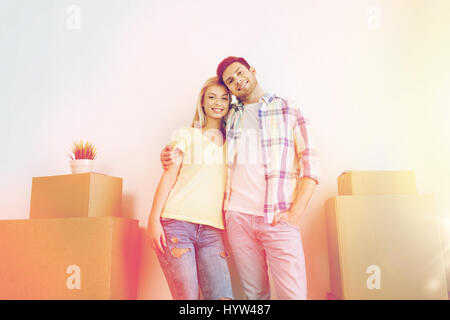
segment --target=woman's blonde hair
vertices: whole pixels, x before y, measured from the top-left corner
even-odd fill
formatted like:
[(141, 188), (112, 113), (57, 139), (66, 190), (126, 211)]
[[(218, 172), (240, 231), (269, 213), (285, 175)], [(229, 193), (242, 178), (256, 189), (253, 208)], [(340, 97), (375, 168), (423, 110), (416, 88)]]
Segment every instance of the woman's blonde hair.
[[(206, 115), (203, 107), (204, 97), (205, 94), (208, 88), (215, 85), (224, 87), (228, 94), (230, 104), (231, 102), (231, 95), (227, 87), (220, 81), (219, 80), (217, 76), (215, 76), (210, 78), (206, 81), (202, 87), (198, 96), (196, 107), (196, 110), (193, 122), (192, 123), (192, 127), (203, 127), (206, 123)], [(224, 120), (223, 123), (224, 125)]]

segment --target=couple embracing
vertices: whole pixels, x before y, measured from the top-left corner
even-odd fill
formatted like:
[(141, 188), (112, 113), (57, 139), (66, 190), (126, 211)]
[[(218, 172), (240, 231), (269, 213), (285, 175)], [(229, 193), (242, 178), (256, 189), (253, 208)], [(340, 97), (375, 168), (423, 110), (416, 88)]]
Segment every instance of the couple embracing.
[[(161, 151), (161, 161), (165, 170), (157, 188), (148, 222), (148, 232), (174, 299), (199, 299), (199, 288), (205, 299), (234, 299), (223, 238), (225, 231), (243, 288), (248, 299), (257, 300), (270, 299), (268, 267), (270, 268), (278, 299), (307, 299), (306, 273), (303, 249), (299, 226), (309, 201), (319, 180), (319, 168), (317, 151), (312, 144), (309, 123), (298, 106), (273, 94), (264, 92), (256, 78), (256, 72), (243, 57), (227, 57), (217, 66), (217, 76), (207, 80), (200, 92), (192, 126), (179, 129), (173, 134), (171, 144)], [(231, 95), (236, 96), (236, 103), (231, 104)]]

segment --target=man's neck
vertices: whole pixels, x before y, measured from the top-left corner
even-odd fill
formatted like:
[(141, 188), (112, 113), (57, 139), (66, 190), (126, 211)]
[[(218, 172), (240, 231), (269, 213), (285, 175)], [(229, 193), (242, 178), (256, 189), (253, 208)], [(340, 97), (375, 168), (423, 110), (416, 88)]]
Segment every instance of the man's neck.
[(264, 92), (260, 85), (258, 84), (252, 92), (247, 97), (243, 98), (241, 98), (241, 102), (245, 105), (245, 104), (249, 104), (258, 103), (260, 99), (264, 96)]

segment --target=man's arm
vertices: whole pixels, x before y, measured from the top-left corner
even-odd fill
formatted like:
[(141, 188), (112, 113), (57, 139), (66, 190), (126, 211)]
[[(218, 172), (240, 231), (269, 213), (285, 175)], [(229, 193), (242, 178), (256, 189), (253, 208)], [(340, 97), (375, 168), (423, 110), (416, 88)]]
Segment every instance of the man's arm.
[(315, 190), (317, 184), (318, 184), (316, 180), (309, 177), (304, 177), (300, 179), (300, 180), (298, 189), (294, 200), (289, 211), (279, 213), (275, 216), (273, 220), (272, 225), (276, 225), (281, 219), (288, 221), (288, 223), (295, 226), (299, 226), (304, 213)]
[(296, 125), (294, 129), (294, 141), (296, 153), (300, 160), (300, 165), (303, 169), (303, 175), (300, 180), (296, 195), (292, 205), (289, 211), (280, 213), (274, 217), (274, 224), (278, 223), (280, 219), (286, 219), (290, 224), (298, 226), (302, 217), (303, 213), (306, 209), (308, 205), (316, 186), (319, 182), (319, 170), (320, 172), (318, 157), (318, 153), (313, 144), (311, 137), (309, 120), (305, 118), (300, 109), (295, 105), (294, 110), (296, 114)]
[(317, 185), (317, 181), (311, 178), (307, 177), (303, 177), (300, 181), (298, 190), (295, 198), (290, 210), (289, 215), (289, 222), (294, 225), (298, 226), (302, 217), (303, 213), (306, 209), (313, 194)]

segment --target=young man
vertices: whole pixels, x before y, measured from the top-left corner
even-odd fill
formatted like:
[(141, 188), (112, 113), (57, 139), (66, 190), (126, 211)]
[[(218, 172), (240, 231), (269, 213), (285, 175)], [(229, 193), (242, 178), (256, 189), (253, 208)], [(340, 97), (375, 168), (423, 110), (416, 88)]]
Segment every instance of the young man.
[[(312, 144), (308, 121), (297, 106), (273, 94), (265, 93), (256, 79), (256, 71), (241, 57), (228, 57), (221, 62), (217, 69), (217, 75), (239, 101), (231, 107), (226, 123), (228, 178), (224, 204), (227, 235), (245, 293), (249, 299), (270, 299), (268, 267), (270, 267), (278, 299), (307, 299), (307, 283), (303, 249), (299, 226), (309, 201), (319, 180), (318, 155)], [(163, 166), (170, 165), (170, 158), (176, 154), (167, 147), (160, 153)]]

